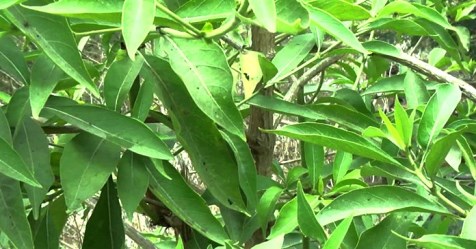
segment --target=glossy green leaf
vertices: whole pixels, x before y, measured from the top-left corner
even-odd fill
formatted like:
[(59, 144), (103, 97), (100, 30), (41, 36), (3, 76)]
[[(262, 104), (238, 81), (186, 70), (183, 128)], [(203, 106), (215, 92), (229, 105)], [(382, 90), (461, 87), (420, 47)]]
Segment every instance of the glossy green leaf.
[(395, 99), (394, 115), (395, 121), (395, 126), (403, 141), (405, 147), (411, 145), (412, 135), (413, 135), (413, 131), (414, 111), (409, 117), (406, 111), (400, 103), (400, 102), (397, 96)]
[(118, 165), (117, 186), (117, 191), (123, 207), (130, 220), (132, 220), (133, 214), (145, 194), (149, 184), (149, 176), (144, 162), (140, 155), (135, 154), (127, 150), (123, 155)]
[(11, 129), (5, 114), (1, 108), (0, 111), (0, 139), (2, 139), (8, 144), (12, 144), (12, 140)]
[(256, 245), (251, 248), (252, 249), (260, 249), (277, 248), (282, 248), (282, 247), (284, 240), (284, 236), (278, 236), (270, 240)]
[(281, 32), (291, 34), (297, 34), (309, 27), (309, 17), (306, 9), (302, 7), (298, 0), (275, 0), (277, 19), (277, 32)]
[[(193, 166), (202, 180), (215, 198), (225, 206), (241, 212), (245, 212), (246, 208), (241, 194), (238, 169), (232, 150), (230, 150), (226, 142), (222, 137), (215, 123), (204, 114), (197, 106), (185, 88), (184, 84), (172, 70), (171, 66), (167, 62), (156, 57), (146, 57), (146, 61), (148, 68), (147, 72), (144, 76), (154, 82), (158, 89), (157, 94), (171, 115), (174, 128), (178, 139), (190, 157)], [(188, 125), (192, 119), (194, 125)]]
[(387, 132), (388, 132), (388, 134), (387, 138), (393, 143), (401, 150), (405, 150), (405, 143), (403, 139), (403, 134), (400, 133), (395, 126), (389, 119), (381, 109), (379, 109), (379, 114), (383, 121)]
[(400, 165), (400, 163), (368, 140), (355, 133), (331, 126), (329, 125), (306, 122), (298, 124), (286, 126), (277, 130), (267, 130), (267, 132), (299, 139), (303, 141), (313, 143), (331, 148), (337, 149), (357, 155), (396, 165)]
[(208, 117), (227, 130), (234, 134), (244, 138), (243, 122), (240, 114), (233, 101), (232, 94), (232, 75), (224, 54), (220, 47), (212, 42), (207, 42), (203, 40), (177, 39), (166, 38), (165, 45), (165, 49), (169, 57), (170, 63), (173, 69), (183, 82), (195, 103)]
[(0, 69), (15, 80), (24, 84), (28, 84), (30, 79), (30, 74), (22, 52), (20, 50), (9, 36), (0, 36)]
[(276, 19), (277, 17), (275, 1), (273, 0), (249, 0), (249, 4), (255, 15), (257, 19), (268, 31), (272, 33), (276, 32)]
[(433, 145), (429, 149), (424, 157), (425, 167), (427, 171), (430, 176), (435, 176), (437, 173), (440, 167), (444, 161), (446, 156), (452, 147), (456, 142), (457, 139), (461, 136), (461, 132), (453, 132), (442, 137), (437, 139), (436, 139)]
[[(448, 214), (448, 211), (443, 207), (413, 192), (403, 188), (394, 186), (376, 186), (378, 187), (373, 187), (355, 190), (351, 192), (342, 195), (333, 200), (330, 204), (323, 208), (317, 215), (317, 219), (322, 226), (345, 218), (351, 216), (358, 216), (366, 214), (375, 214), (386, 213), (399, 210), (404, 210), (430, 212)], [(352, 202), (352, 206), (348, 204)]]
[(306, 1), (312, 6), (318, 8), (332, 15), (341, 21), (346, 21), (361, 20), (370, 18), (370, 13), (364, 8), (351, 2), (343, 0), (328, 0), (326, 1)]
[(351, 165), (352, 161), (352, 154), (347, 153), (342, 151), (337, 151), (334, 161), (333, 166), (333, 176), (334, 184), (336, 184), (342, 180), (347, 173)]
[(137, 120), (97, 106), (87, 105), (76, 105), (72, 106), (58, 106), (45, 108), (50, 112), (71, 124), (83, 130), (114, 143), (126, 148), (138, 154), (160, 159), (169, 160), (172, 156), (166, 144), (160, 140), (158, 136), (148, 127), (143, 123)]
[(467, 139), (463, 136), (461, 136), (457, 141), (458, 146), (460, 149), (462, 153), (462, 157), (464, 158), (466, 165), (468, 168), (474, 180), (475, 178), (476, 180), (476, 161), (473, 155), (474, 155), (473, 151)]
[(33, 117), (38, 118), (38, 117), (48, 98), (53, 91), (57, 84), (64, 76), (64, 72), (45, 54), (41, 54), (35, 62), (32, 67), (31, 74), (31, 81), (29, 89), (29, 94), (32, 112)]
[(48, 147), (48, 139), (39, 125), (30, 118), (25, 118), (15, 133), (13, 140), (14, 147), (29, 169), (33, 174), (36, 180), (41, 184), (41, 188), (29, 186), (29, 185), (24, 186), (32, 206), (33, 218), (38, 219), (40, 208), (47, 193), (54, 180), (53, 172), (52, 172), (50, 164), (50, 155)]
[(399, 19), (382, 17), (373, 21), (368, 24), (367, 28), (373, 30), (392, 30), (403, 34), (419, 36), (424, 36), (428, 34), (425, 28), (424, 28), (417, 23), (411, 20), (407, 19)]
[(324, 166), (325, 157), (324, 152), (324, 148), (321, 146), (309, 143), (304, 143), (304, 164), (308, 170), (309, 178), (311, 182), (313, 192), (317, 190), (318, 185)]
[(390, 249), (395, 249), (406, 248), (406, 241), (403, 239), (395, 235), (394, 232), (401, 234), (405, 234), (408, 233), (411, 226), (418, 216), (418, 213), (401, 212), (397, 212), (391, 214), (384, 219), (375, 226), (363, 232), (360, 238), (356, 249), (379, 249), (383, 248)]
[(264, 192), (260, 199), (256, 210), (258, 218), (262, 231), (265, 231), (268, 225), (268, 222), (270, 218), (273, 214), (275, 207), (276, 204), (283, 191), (284, 190), (279, 187), (275, 186), (271, 186)]
[(273, 58), (272, 62), (278, 70), (278, 72), (273, 79), (278, 79), (283, 76), (290, 72), (298, 66), (308, 55), (311, 50), (315, 45), (314, 36), (308, 33), (308, 34), (299, 35), (292, 38)]
[(447, 52), (443, 49), (438, 47), (435, 47), (429, 52), (428, 57), (428, 64), (432, 65), (433, 66), (437, 66), (438, 63), (445, 57), (446, 53)]
[(257, 172), (253, 156), (247, 143), (235, 135), (223, 132), (221, 132), (222, 135), (227, 142), (233, 151), (237, 162), (238, 168), (238, 174), (240, 186), (244, 193), (246, 197), (248, 210), (251, 211), (255, 209), (257, 205), (258, 201), (257, 190)]
[(31, 116), (31, 108), (29, 98), (29, 88), (30, 87), (26, 86), (16, 90), (11, 99), (7, 107), (6, 112), (6, 117), (10, 125), (16, 129), (21, 123), (24, 118)]
[(36, 43), (53, 62), (67, 74), (92, 92), (95, 96), (99, 96), (99, 92), (97, 87), (91, 79), (85, 67), (80, 55), (75, 38), (66, 19), (62, 17), (39, 12), (31, 10), (18, 6), (15, 6), (3, 11), (3, 14), (32, 41)]
[(345, 27), (343, 23), (333, 16), (325, 11), (310, 6), (306, 6), (309, 12), (311, 24), (318, 27), (338, 40), (342, 41), (345, 44), (358, 51), (362, 53), (367, 54), (368, 52), (362, 45), (358, 40), (354, 34), (346, 27)]
[(131, 88), (134, 81), (138, 75), (142, 67), (144, 61), (142, 56), (138, 58), (133, 61), (127, 57), (120, 60), (114, 61), (109, 68), (106, 75), (104, 79), (104, 97), (107, 107), (112, 110), (120, 111), (126, 98), (128, 93)]
[(0, 162), (0, 173), (12, 178), (26, 183), (34, 187), (41, 187), (41, 184), (35, 179), (34, 174), (28, 165), (24, 161), (21, 157), (12, 147), (12, 145), (7, 142), (3, 139), (0, 139), (0, 149), (1, 153)]
[(149, 114), (149, 111), (153, 103), (154, 94), (154, 87), (153, 82), (144, 81), (142, 84), (137, 95), (137, 97), (133, 105), (133, 107), (131, 113), (132, 117), (134, 117), (142, 121), (146, 120)]
[(322, 115), (324, 115), (326, 119), (344, 126), (348, 127), (353, 130), (360, 132), (370, 126), (379, 126), (379, 123), (373, 118), (368, 116), (361, 112), (356, 111), (356, 110), (343, 105), (335, 104), (327, 105), (329, 104), (315, 104), (308, 107)]
[(428, 234), (416, 239), (407, 239), (415, 244), (424, 248), (431, 249), (461, 249), (476, 248), (476, 240), (466, 239), (451, 235), (437, 234)]
[(432, 38), (443, 48), (447, 50), (448, 54), (452, 56), (453, 58), (458, 60), (461, 59), (460, 52), (459, 54), (457, 42), (455, 41), (453, 37), (447, 29), (437, 24), (427, 20), (423, 19), (417, 19), (416, 22), (421, 26), (425, 28), (431, 38)]
[(415, 3), (404, 1), (394, 1), (385, 6), (378, 14), (378, 16), (384, 16), (389, 15), (394, 13), (407, 14), (412, 14), (418, 17), (420, 17), (437, 24), (447, 29), (452, 29), (453, 27), (451, 26), (446, 18), (434, 9)]
[[(25, 214), (20, 186), (18, 182), (0, 173), (0, 211), (3, 217), (0, 220), (0, 229), (8, 238), (16, 248), (34, 248), (31, 230)], [(2, 154), (5, 152), (2, 148)], [(4, 140), (0, 139), (0, 143)]]
[(297, 216), (298, 222), (300, 229), (304, 235), (311, 238), (323, 242), (327, 237), (326, 233), (323, 228), (318, 222), (310, 205), (305, 198), (301, 183), (298, 181), (297, 190), (297, 203), (298, 201), (297, 210)]
[(418, 130), (418, 143), (424, 147), (427, 147), (439, 134), (454, 111), (459, 102), (461, 98), (461, 93), (460, 89), (456, 86), (451, 84), (444, 84), (439, 87), (429, 101), (425, 109), (422, 117), (420, 123)]
[(0, 5), (0, 10), (3, 9), (5, 9), (19, 2), (21, 2), (21, 0), (5, 0), (1, 2)]
[[(267, 239), (272, 239), (280, 235), (291, 233), (298, 226), (297, 209), (298, 204), (297, 202), (297, 198), (293, 198), (293, 199), (284, 204), (280, 210), (277, 218), (275, 224), (271, 228), (271, 232)], [(312, 209), (316, 208), (320, 202), (319, 198), (317, 196), (305, 194), (305, 198), (310, 205)]]
[(203, 199), (193, 190), (189, 187), (180, 174), (173, 166), (166, 162), (164, 162), (164, 170), (171, 179), (168, 179), (150, 165), (147, 165), (147, 171), (149, 172), (150, 182), (150, 190), (175, 214), (182, 220), (194, 229), (210, 239), (220, 244), (224, 244), (224, 242), (228, 237), (218, 220), (213, 215)]
[(371, 52), (378, 54), (386, 55), (396, 57), (400, 57), (402, 52), (399, 48), (395, 47), (395, 46), (385, 42), (377, 40), (372, 40), (374, 41), (368, 41), (362, 44), (364, 48)]
[(108, 181), (101, 190), (101, 194), (87, 223), (86, 226), (82, 248), (112, 248), (117, 249), (124, 248), (125, 244), (125, 236), (124, 225), (122, 219), (122, 212), (117, 195), (116, 187), (111, 176)]
[(424, 82), (417, 74), (410, 70), (408, 70), (405, 75), (404, 81), (403, 82), (404, 90), (406, 98), (408, 108), (415, 109), (419, 106), (424, 104), (428, 101), (430, 97)]
[(74, 138), (65, 146), (60, 163), (60, 175), (66, 202), (69, 211), (73, 211), (80, 207), (82, 202), (89, 198), (99, 191), (104, 185), (109, 177), (116, 167), (120, 156), (120, 147), (104, 139), (85, 133), (81, 133)]
[(466, 239), (474, 239), (474, 235), (476, 232), (476, 206), (473, 206), (473, 207), (469, 212), (466, 217), (463, 224), (462, 229), (460, 236), (461, 238)]
[(151, 29), (154, 21), (155, 9), (155, 0), (125, 0), (123, 5), (122, 24), (122, 33), (127, 48), (127, 52), (130, 58), (134, 61), (136, 52), (139, 47), (143, 42)]
[(311, 120), (322, 120), (326, 118), (326, 117), (313, 110), (308, 106), (300, 105), (279, 99), (274, 97), (258, 94), (253, 97), (247, 101), (248, 104), (278, 113), (296, 116), (303, 117), (307, 118)]
[(326, 242), (323, 247), (323, 249), (339, 249), (346, 235), (349, 228), (352, 223), (353, 217), (349, 216), (342, 221), (332, 233), (329, 238)]
[[(179, 16), (183, 18), (189, 22), (208, 22), (216, 20), (225, 19), (233, 15), (237, 4), (232, 0), (212, 1), (206, 0), (189, 0), (180, 5), (174, 12)], [(170, 2), (167, 4), (170, 5)]]

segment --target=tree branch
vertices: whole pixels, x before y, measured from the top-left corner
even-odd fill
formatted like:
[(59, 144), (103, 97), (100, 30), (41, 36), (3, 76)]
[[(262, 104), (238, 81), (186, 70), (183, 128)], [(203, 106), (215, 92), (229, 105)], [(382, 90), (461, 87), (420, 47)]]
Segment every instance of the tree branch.
[(402, 52), (401, 56), (397, 57), (381, 54), (382, 56), (407, 66), (425, 75), (430, 78), (434, 79), (441, 82), (446, 82), (457, 85), (461, 90), (465, 96), (474, 101), (476, 101), (476, 89), (470, 84), (446, 72), (427, 63), (409, 55)]

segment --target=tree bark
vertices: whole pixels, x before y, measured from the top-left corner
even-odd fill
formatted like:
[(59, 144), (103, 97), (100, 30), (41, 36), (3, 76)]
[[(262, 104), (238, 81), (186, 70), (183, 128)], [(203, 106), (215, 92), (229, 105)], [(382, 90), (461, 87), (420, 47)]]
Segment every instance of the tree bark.
[[(274, 153), (275, 135), (261, 132), (260, 129), (273, 129), (273, 113), (269, 111), (258, 108), (254, 106), (251, 106), (250, 113), (249, 124), (246, 136), (247, 136), (247, 141), (255, 161), (255, 164), (258, 174), (265, 176), (271, 176), (272, 172), (271, 169)], [(251, 49), (254, 51), (260, 52), (269, 58), (273, 57), (275, 44), (274, 43), (275, 35), (260, 27), (252, 26), (252, 44)], [(254, 245), (265, 241), (266, 236), (262, 234), (261, 229), (258, 229), (253, 235), (251, 239), (246, 243), (245, 248), (250, 248)], [(272, 86), (267, 89), (263, 89), (260, 94), (271, 96), (273, 92)]]

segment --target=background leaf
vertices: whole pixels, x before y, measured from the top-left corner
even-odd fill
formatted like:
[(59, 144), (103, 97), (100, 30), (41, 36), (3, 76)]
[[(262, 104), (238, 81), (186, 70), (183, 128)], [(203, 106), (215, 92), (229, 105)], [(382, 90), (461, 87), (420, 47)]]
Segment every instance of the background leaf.
[(100, 197), (95, 206), (91, 216), (88, 221), (84, 235), (83, 248), (110, 248), (119, 249), (124, 247), (125, 241), (124, 225), (122, 219), (121, 207), (118, 200), (117, 193), (114, 183), (110, 177), (106, 185), (102, 188)]
[(113, 171), (116, 167), (119, 160), (120, 147), (111, 143), (104, 139), (85, 133), (81, 133), (71, 140), (65, 147), (60, 163), (60, 173), (61, 181), (64, 192), (66, 203), (69, 211), (73, 211), (80, 207), (82, 202), (92, 196), (102, 188)]

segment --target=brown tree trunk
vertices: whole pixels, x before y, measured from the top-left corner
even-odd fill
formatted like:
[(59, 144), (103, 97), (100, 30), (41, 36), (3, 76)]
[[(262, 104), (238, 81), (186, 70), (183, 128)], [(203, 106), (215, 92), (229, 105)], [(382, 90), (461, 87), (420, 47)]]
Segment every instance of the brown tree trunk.
[[(250, 110), (250, 115), (249, 124), (247, 132), (247, 141), (253, 155), (258, 174), (265, 176), (271, 176), (272, 173), (271, 168), (273, 159), (275, 140), (275, 135), (261, 132), (260, 129), (273, 129), (273, 113), (256, 107), (252, 106)], [(270, 58), (274, 55), (274, 34), (260, 27), (252, 26), (252, 45), (251, 49), (254, 51), (260, 52)], [(246, 243), (245, 248), (250, 248), (254, 245), (263, 242), (266, 236), (264, 236), (259, 228), (253, 235), (253, 237)], [(270, 96), (274, 93), (272, 87), (262, 90), (260, 94)]]

